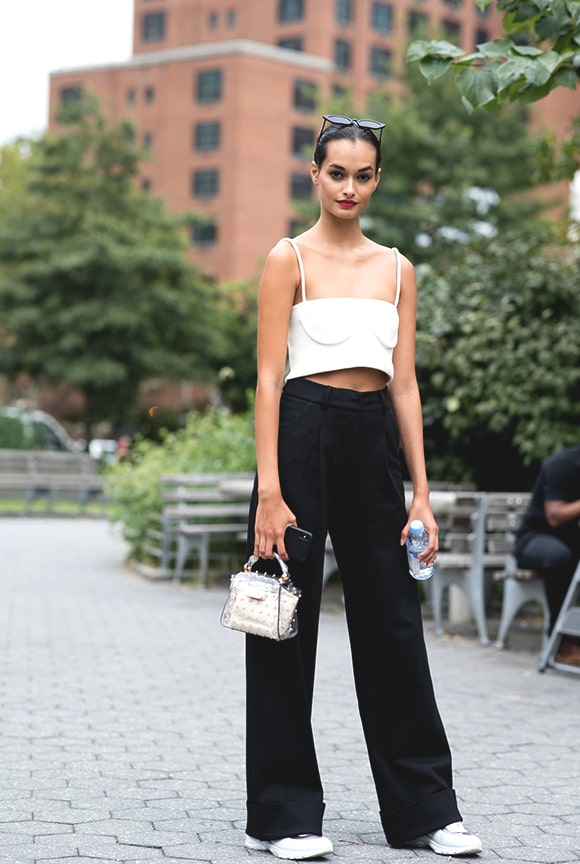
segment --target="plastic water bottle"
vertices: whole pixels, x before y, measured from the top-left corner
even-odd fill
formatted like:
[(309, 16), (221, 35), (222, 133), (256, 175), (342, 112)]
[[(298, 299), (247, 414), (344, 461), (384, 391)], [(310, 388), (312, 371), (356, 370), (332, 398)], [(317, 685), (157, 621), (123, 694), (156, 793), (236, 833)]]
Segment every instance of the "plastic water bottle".
[(427, 548), (428, 542), (428, 535), (421, 520), (413, 520), (410, 524), (410, 531), (407, 540), (407, 553), (408, 557), (409, 571), (412, 577), (418, 580), (425, 580), (431, 577), (434, 569), (434, 565), (429, 565), (419, 560), (418, 555)]

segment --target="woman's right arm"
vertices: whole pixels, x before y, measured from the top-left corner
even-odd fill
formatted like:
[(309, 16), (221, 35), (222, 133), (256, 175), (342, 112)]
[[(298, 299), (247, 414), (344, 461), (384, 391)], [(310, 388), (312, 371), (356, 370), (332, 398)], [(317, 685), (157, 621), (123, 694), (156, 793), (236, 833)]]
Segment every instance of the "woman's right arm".
[(284, 542), (284, 531), (289, 524), (296, 524), (295, 516), (282, 499), (278, 469), (279, 405), (283, 385), (287, 351), (288, 326), (293, 302), (299, 282), (299, 271), (295, 254), (289, 243), (281, 242), (268, 254), (260, 282), (258, 300), (257, 383), (255, 409), (255, 427), (258, 487), (258, 506), (256, 515), (254, 553), (255, 557), (272, 558), (274, 544), (282, 557), (286, 557)]

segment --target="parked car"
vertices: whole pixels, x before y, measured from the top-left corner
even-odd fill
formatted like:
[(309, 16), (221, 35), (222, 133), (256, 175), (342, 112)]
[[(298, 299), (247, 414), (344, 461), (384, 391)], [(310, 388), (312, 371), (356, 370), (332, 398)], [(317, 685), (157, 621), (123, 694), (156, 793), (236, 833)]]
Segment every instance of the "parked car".
[(86, 442), (82, 439), (74, 440), (58, 420), (46, 412), (39, 410), (23, 409), (16, 407), (0, 407), (0, 418), (5, 417), (19, 422), (20, 426), (18, 437), (18, 442), (14, 444), (19, 448), (29, 449), (76, 452), (83, 452), (86, 448)]

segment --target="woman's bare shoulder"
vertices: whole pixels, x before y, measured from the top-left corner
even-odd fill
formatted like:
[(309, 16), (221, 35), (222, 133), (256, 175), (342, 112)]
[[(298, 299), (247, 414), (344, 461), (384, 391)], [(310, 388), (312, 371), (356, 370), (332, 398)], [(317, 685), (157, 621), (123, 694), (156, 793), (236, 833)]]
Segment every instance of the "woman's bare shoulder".
[(266, 257), (262, 273), (262, 282), (285, 283), (292, 285), (298, 284), (300, 277), (299, 267), (296, 254), (290, 243), (282, 237), (269, 251)]
[(282, 238), (273, 245), (267, 254), (267, 259), (279, 259), (283, 260), (286, 258), (290, 258), (296, 255), (288, 238)]
[(292, 265), (297, 263), (296, 254), (290, 243), (282, 237), (269, 251), (266, 256), (264, 264), (264, 269), (270, 270), (287, 269), (292, 267)]

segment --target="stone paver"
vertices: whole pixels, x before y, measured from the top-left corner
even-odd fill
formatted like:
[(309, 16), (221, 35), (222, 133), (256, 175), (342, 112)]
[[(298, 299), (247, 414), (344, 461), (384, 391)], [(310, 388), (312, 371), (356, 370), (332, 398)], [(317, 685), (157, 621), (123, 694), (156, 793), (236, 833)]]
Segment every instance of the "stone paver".
[[(65, 862), (151, 864), (262, 862), (274, 859), (244, 850), (244, 733), (243, 636), (221, 629), (218, 619), (226, 594), (225, 582), (208, 590), (145, 581), (123, 565), (125, 549), (116, 532), (103, 519), (1, 519), (0, 525), (0, 864), (61, 864)], [(481, 647), (474, 637), (434, 637), (430, 620), (425, 623), (436, 691), (454, 753), (456, 789), (467, 825), (482, 836), (485, 850), (479, 861), (554, 864), (580, 861), (580, 744), (578, 734), (580, 679), (562, 672), (536, 672), (538, 643), (503, 652)], [(437, 860), (430, 851), (389, 849), (382, 834), (355, 701), (342, 606), (329, 593), (322, 616), (314, 720), (327, 803), (326, 831), (335, 844), (335, 859), (346, 864), (389, 864)]]

